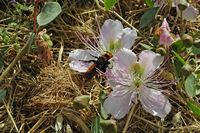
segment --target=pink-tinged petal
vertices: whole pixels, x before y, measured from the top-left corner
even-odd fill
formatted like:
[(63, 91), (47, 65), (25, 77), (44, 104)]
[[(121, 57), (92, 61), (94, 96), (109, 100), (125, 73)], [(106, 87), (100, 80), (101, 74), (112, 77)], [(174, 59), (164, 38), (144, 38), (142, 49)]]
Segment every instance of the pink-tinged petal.
[(164, 29), (162, 29), (162, 32), (159, 39), (159, 44), (163, 45), (168, 46), (172, 44), (174, 40), (172, 36), (170, 34), (168, 30)]
[(119, 88), (123, 87), (124, 86), (131, 86), (131, 84), (132, 82), (130, 73), (125, 69), (123, 69), (123, 70), (118, 67), (119, 66), (114, 65), (112, 69), (107, 69), (106, 73), (105, 74), (107, 78), (107, 80), (110, 86), (113, 90)]
[(116, 20), (113, 20), (109, 19), (105, 21), (101, 29), (101, 32), (100, 41), (104, 47), (106, 52), (107, 50), (108, 52), (109, 48), (110, 43), (112, 43), (117, 42), (119, 38), (120, 38), (123, 33), (123, 26), (120, 21)]
[(109, 85), (113, 88), (114, 88), (119, 85), (127, 86), (131, 86), (132, 81), (130, 71), (129, 72), (131, 65), (135, 63), (137, 59), (136, 55), (131, 50), (124, 48), (122, 49), (120, 49), (113, 59), (115, 61), (112, 64), (112, 69), (107, 69), (106, 73), (105, 74), (109, 83)]
[(163, 22), (160, 28), (161, 30), (164, 29), (165, 29), (169, 32), (170, 32), (170, 28), (168, 23), (166, 19), (167, 18), (164, 18)]
[(139, 55), (139, 64), (140, 62), (142, 67), (143, 65), (144, 69), (144, 78), (146, 78), (152, 74), (153, 74), (153, 73), (162, 63), (164, 59), (164, 57), (159, 55), (160, 54), (157, 54), (152, 51), (148, 50), (146, 50), (142, 51)]
[(115, 56), (114, 61), (116, 62), (112, 65), (118, 66), (116, 67), (120, 67), (117, 69), (129, 69), (132, 65), (132, 64), (136, 63), (137, 59), (137, 57), (135, 53), (133, 52), (132, 51), (132, 50), (125, 48), (121, 49), (120, 49)]
[(125, 28), (124, 30), (123, 28), (123, 33), (122, 37), (119, 41), (122, 47), (130, 49), (134, 43), (136, 38), (137, 38), (137, 32), (134, 30), (129, 29), (131, 28)]
[(148, 112), (155, 116), (159, 116), (160, 118), (164, 119), (166, 116), (171, 110), (171, 103), (170, 105), (169, 101), (160, 91), (152, 89), (146, 88), (145, 87), (140, 89), (140, 101), (144, 109)]
[(120, 119), (124, 117), (129, 111), (132, 106), (133, 103), (131, 102), (136, 102), (137, 96), (135, 92), (132, 93), (128, 91), (125, 88), (124, 92), (120, 91), (114, 91), (110, 93), (109, 97), (105, 100), (104, 105), (105, 112), (108, 114), (110, 114), (116, 118), (116, 119)]
[(69, 53), (69, 58), (68, 56), (69, 60), (73, 60), (88, 61), (95, 60), (98, 58), (95, 58), (99, 56), (98, 52), (95, 52), (91, 50), (87, 50), (78, 49), (74, 50)]
[(198, 17), (199, 11), (196, 7), (195, 9), (192, 5), (189, 5), (183, 12), (183, 18), (188, 21), (192, 21), (196, 19)]
[(69, 64), (70, 68), (76, 71), (81, 72), (86, 72), (88, 69), (93, 63), (92, 62), (88, 63), (83, 61), (76, 60), (72, 60)]

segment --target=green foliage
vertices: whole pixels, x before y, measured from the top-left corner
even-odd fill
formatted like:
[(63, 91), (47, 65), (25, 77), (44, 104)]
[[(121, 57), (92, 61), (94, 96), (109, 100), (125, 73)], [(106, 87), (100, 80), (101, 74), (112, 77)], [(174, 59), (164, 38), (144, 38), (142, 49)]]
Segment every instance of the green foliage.
[(75, 97), (74, 101), (73, 102), (73, 107), (77, 109), (82, 109), (88, 107), (89, 105), (90, 96), (88, 95), (83, 95)]
[(141, 27), (139, 28), (144, 28), (152, 24), (155, 20), (155, 15), (157, 14), (159, 7), (154, 7), (152, 8), (151, 8), (146, 12), (142, 15), (139, 26)]
[(110, 10), (112, 7), (113, 9), (113, 7), (117, 2), (117, 0), (104, 0), (104, 6), (106, 10)]
[(39, 26), (43, 26), (49, 23), (55, 19), (61, 12), (62, 10), (60, 4), (57, 2), (47, 2), (44, 6), (41, 11), (37, 17), (37, 24), (38, 22)]
[(150, 7), (153, 7), (154, 3), (154, 1), (152, 0), (144, 0), (146, 4)]
[(177, 58), (179, 62), (183, 65), (186, 63), (184, 59), (177, 53), (174, 51), (172, 51), (173, 55)]
[(155, 48), (153, 46), (142, 43), (139, 44), (143, 47), (143, 48), (147, 50), (151, 50)]
[(8, 32), (5, 28), (0, 28), (0, 40), (2, 40), (4, 44), (4, 45), (8, 45), (11, 41), (11, 38)]
[(200, 106), (195, 103), (196, 102), (190, 101), (187, 103), (188, 108), (195, 114), (199, 117), (200, 117)]
[(46, 33), (44, 33), (41, 38), (43, 41), (47, 42), (49, 48), (51, 48), (53, 45), (53, 43), (51, 39), (51, 36)]
[(15, 9), (14, 13), (20, 15), (21, 17), (24, 13), (22, 12), (31, 11), (33, 10), (33, 6), (32, 5), (28, 6), (26, 3), (22, 4), (21, 5), (18, 1), (16, 5), (15, 4)]
[(7, 92), (8, 91), (4, 89), (0, 89), (0, 102), (2, 102), (5, 98)]
[(103, 104), (106, 98), (106, 96), (105, 92), (101, 90), (99, 96), (100, 104), (101, 104), (100, 108), (100, 112), (103, 119), (107, 119), (108, 117), (108, 116), (103, 107)]
[(96, 117), (93, 121), (91, 125), (91, 133), (104, 133), (104, 132), (100, 124), (100, 117)]
[(184, 59), (177, 53), (174, 51), (172, 51), (173, 56), (174, 54), (173, 63), (175, 67), (175, 72), (177, 77), (180, 77), (181, 76), (181, 72), (182, 68), (186, 63)]
[(194, 73), (190, 74), (186, 79), (185, 82), (185, 86), (186, 94), (187, 92), (188, 96), (193, 97), (194, 97), (194, 96), (199, 94), (198, 89), (198, 85), (197, 87), (198, 81), (196, 77), (198, 76)]
[(180, 40), (178, 40), (174, 42), (173, 42), (171, 46), (174, 51), (178, 53), (181, 53), (182, 52), (186, 49), (184, 45), (182, 40), (178, 39)]
[(200, 48), (198, 48), (194, 46), (192, 46), (191, 50), (191, 54), (196, 55), (200, 55)]
[(0, 53), (0, 73), (1, 73), (4, 67), (4, 61), (2, 56), (1, 55)]

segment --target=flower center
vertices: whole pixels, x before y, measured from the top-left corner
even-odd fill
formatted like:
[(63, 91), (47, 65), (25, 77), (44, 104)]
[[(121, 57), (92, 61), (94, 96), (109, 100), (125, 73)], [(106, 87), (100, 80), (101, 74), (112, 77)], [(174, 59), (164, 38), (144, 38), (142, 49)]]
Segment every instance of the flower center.
[(109, 52), (113, 53), (118, 49), (121, 47), (119, 42), (117, 41), (111, 41), (109, 45)]
[(133, 81), (132, 79), (133, 82), (133, 85), (137, 88), (139, 88), (142, 83), (142, 77), (144, 73), (144, 67), (142, 67), (138, 62), (134, 64), (133, 64), (131, 68), (131, 71), (133, 76), (132, 77)]

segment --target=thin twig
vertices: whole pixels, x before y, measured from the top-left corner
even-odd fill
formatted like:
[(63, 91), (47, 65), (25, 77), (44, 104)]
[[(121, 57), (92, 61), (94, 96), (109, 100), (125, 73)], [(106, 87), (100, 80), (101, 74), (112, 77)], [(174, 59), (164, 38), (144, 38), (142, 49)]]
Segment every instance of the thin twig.
[(3, 101), (4, 105), (9, 116), (17, 132), (18, 133), (19, 133), (19, 130), (10, 112), (5, 102), (6, 101)]
[(45, 115), (46, 115), (48, 111), (45, 111), (41, 118), (37, 121), (37, 123), (27, 132), (29, 133), (36, 132), (36, 131), (46, 120)]
[(164, 127), (150, 121), (136, 115), (133, 115), (133, 117), (137, 117), (136, 118), (144, 121), (145, 122), (150, 124), (163, 130), (167, 130), (168, 129)]
[(130, 121), (134, 112), (135, 108), (137, 105), (138, 104), (134, 104), (132, 108), (131, 107), (131, 111), (130, 111), (125, 125), (123, 129), (122, 133), (126, 133), (129, 126)]

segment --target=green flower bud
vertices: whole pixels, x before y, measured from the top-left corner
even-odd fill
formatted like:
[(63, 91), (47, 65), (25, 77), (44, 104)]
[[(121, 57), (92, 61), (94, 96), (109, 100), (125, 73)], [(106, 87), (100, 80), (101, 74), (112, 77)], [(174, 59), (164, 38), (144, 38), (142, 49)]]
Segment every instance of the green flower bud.
[(188, 4), (186, 0), (180, 0), (179, 5), (178, 3), (178, 7), (180, 11), (184, 11), (188, 6)]
[(101, 118), (100, 123), (100, 124), (104, 132), (105, 133), (117, 133), (117, 125), (115, 120), (102, 120)]
[(200, 48), (200, 39), (194, 41), (194, 45), (196, 48)]
[(166, 48), (160, 47), (156, 49), (156, 53), (158, 53), (163, 56), (167, 54), (166, 50), (164, 49)]
[(191, 47), (193, 45), (194, 41), (192, 37), (190, 35), (184, 34), (182, 37), (183, 45), (184, 43), (185, 47)]
[(186, 76), (190, 75), (192, 73), (193, 69), (191, 66), (192, 65), (186, 64), (181, 68), (181, 74), (185, 75)]
[(83, 96), (79, 96), (75, 97), (74, 101), (73, 102), (73, 107), (77, 109), (81, 109), (85, 108), (89, 105), (90, 97), (89, 95), (81, 95)]

